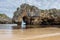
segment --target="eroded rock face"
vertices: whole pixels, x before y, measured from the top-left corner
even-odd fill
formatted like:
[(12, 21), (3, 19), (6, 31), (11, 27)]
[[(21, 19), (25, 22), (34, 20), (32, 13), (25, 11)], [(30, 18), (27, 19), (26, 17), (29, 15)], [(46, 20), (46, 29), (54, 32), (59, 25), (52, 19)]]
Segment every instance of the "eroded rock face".
[[(14, 12), (13, 21), (14, 23), (20, 24), (22, 22), (23, 19), (27, 24), (35, 24), (36, 25), (36, 24), (46, 23), (46, 24), (49, 24), (50, 19), (51, 20), (51, 23), (53, 21), (53, 23), (58, 23), (58, 21), (59, 21), (60, 17), (57, 14), (59, 14), (60, 12), (59, 12), (60, 11), (54, 8), (54, 9), (50, 9), (48, 10), (46, 9), (46, 10), (38, 9), (37, 7), (28, 4), (22, 4), (22, 5), (20, 5), (20, 7), (17, 8), (17, 10)], [(25, 18), (24, 17), (25, 17)], [(24, 18), (24, 19), (23, 18)], [(59, 19), (58, 19), (59, 18)]]
[(19, 7), (21, 8), (17, 8), (17, 12), (16, 10), (13, 17), (13, 21), (16, 22), (21, 22), (23, 19), (23, 17), (26, 17), (26, 21), (29, 25), (30, 23), (30, 17), (35, 16), (40, 16), (39, 13), (39, 9), (37, 7), (28, 5), (29, 4), (23, 4)]
[(0, 14), (0, 24), (8, 24), (12, 23), (12, 19), (10, 18), (5, 14)]

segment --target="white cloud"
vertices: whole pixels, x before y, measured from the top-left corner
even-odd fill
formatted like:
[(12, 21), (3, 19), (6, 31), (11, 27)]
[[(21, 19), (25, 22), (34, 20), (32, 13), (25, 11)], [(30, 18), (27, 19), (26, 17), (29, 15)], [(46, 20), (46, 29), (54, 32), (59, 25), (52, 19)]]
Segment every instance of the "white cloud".
[(56, 8), (60, 9), (60, 0), (0, 0), (0, 12), (5, 13), (9, 16), (12, 17), (11, 15), (13, 15), (13, 13), (16, 9), (18, 7), (23, 3), (25, 3), (36, 6), (37, 7), (43, 9)]

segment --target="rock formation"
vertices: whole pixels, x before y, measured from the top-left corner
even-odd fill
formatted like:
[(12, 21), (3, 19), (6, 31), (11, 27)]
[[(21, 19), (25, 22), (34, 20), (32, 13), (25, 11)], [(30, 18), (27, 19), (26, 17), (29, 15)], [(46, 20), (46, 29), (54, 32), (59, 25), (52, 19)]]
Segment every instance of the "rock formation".
[(5, 24), (12, 23), (12, 19), (10, 18), (5, 14), (0, 14), (0, 24)]
[(23, 19), (25, 23), (26, 21), (26, 24), (36, 24), (34, 25), (39, 24), (57, 24), (55, 23), (59, 24), (60, 22), (60, 15), (59, 17), (60, 10), (54, 8), (52, 9), (46, 10), (48, 9), (44, 10), (40, 9), (34, 6), (27, 4), (22, 4), (21, 6), (20, 4), (20, 8), (19, 6), (15, 12), (14, 11), (13, 22), (19, 24), (22, 22)]

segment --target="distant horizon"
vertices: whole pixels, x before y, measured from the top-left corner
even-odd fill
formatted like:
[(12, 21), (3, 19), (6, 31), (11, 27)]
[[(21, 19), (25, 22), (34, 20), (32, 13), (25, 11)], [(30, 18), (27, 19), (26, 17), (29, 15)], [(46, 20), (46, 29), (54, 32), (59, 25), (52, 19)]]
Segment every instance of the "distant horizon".
[(52, 9), (53, 8), (60, 9), (60, 0), (0, 0), (0, 13), (4, 13), (11, 18), (13, 17), (13, 14), (16, 10), (18, 6), (19, 8), (22, 3), (26, 3), (37, 7), (40, 9)]

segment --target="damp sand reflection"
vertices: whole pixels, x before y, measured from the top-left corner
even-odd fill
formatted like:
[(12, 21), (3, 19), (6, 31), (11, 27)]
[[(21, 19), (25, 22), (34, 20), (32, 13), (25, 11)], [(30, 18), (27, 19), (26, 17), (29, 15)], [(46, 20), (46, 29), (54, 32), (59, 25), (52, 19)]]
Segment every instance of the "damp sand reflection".
[[(41, 27), (40, 26), (37, 28), (31, 28), (21, 29), (20, 26), (18, 26), (10, 24), (6, 24), (4, 25), (0, 25), (0, 39), (3, 40), (9, 40), (7, 39), (12, 40), (59, 40), (60, 38), (60, 28), (56, 28), (59, 26), (47, 26), (49, 27), (45, 26)], [(27, 26), (31, 27), (32, 25), (29, 26), (28, 24)], [(37, 25), (36, 24), (36, 26), (37, 26)], [(34, 25), (34, 27), (35, 27), (35, 26)]]

